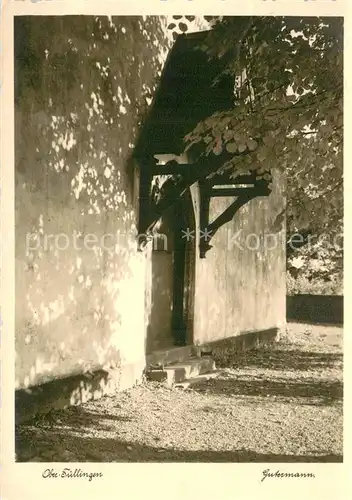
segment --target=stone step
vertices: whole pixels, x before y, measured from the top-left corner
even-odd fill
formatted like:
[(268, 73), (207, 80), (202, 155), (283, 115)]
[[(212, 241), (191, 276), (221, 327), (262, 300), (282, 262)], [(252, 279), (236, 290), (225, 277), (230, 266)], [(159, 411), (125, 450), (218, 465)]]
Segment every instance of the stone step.
[(183, 362), (190, 358), (194, 355), (194, 346), (188, 345), (189, 346), (171, 347), (171, 348), (153, 352), (147, 355), (146, 360), (147, 370), (150, 367), (155, 367), (159, 366), (160, 368), (164, 366), (172, 363)]
[(201, 358), (190, 358), (183, 362), (173, 363), (161, 368), (151, 368), (146, 372), (147, 379), (159, 382), (164, 383), (169, 387), (184, 381), (215, 370), (215, 361), (210, 357), (203, 357)]
[(184, 389), (188, 389), (218, 377), (220, 373), (218, 370), (213, 370), (213, 371), (202, 374), (196, 376), (174, 384), (174, 387), (177, 388)]

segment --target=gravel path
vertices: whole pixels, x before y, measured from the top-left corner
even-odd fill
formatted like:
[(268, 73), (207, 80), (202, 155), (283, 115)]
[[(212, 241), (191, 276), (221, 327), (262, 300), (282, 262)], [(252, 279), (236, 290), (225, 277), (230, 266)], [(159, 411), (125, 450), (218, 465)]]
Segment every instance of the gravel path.
[(290, 324), (286, 337), (274, 345), (242, 354), (242, 358), (217, 360), (223, 366), (208, 380), (203, 380), (188, 389), (168, 389), (158, 384), (146, 383), (131, 390), (65, 410), (59, 411), (21, 426), (17, 430), (17, 460), (37, 462), (144, 462), (148, 461), (215, 462), (342, 462), (343, 437), (342, 432), (342, 328)]

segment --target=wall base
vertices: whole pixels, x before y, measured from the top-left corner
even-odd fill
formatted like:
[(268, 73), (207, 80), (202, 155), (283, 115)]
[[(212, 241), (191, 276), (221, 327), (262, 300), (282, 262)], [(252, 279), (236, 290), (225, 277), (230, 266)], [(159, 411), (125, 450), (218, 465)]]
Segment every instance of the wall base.
[(125, 390), (141, 382), (146, 363), (144, 362), (129, 364), (110, 371), (101, 370), (93, 373), (89, 373), (56, 380), (37, 386), (25, 389), (15, 391), (15, 420), (16, 424), (29, 420), (39, 414), (43, 414), (48, 413), (52, 410), (62, 409), (69, 406), (81, 404), (93, 399), (98, 399), (106, 395)]
[(199, 356), (203, 352), (210, 354), (215, 358), (221, 358), (230, 354), (239, 354), (244, 351), (257, 347), (265, 343), (278, 341), (282, 333), (281, 328), (272, 328), (270, 329), (250, 332), (229, 338), (221, 339), (217, 341), (207, 343), (196, 347), (197, 353)]
[[(144, 362), (129, 364), (114, 370), (108, 371), (101, 370), (93, 373), (79, 375), (57, 380), (33, 387), (15, 391), (15, 406), (16, 424), (29, 420), (39, 414), (48, 413), (52, 410), (61, 409), (74, 405), (78, 405), (93, 399), (98, 399), (106, 395), (125, 390), (141, 382), (146, 366)], [(191, 352), (196, 356), (201, 357), (203, 353), (211, 354), (215, 358), (224, 358), (231, 354), (235, 355), (252, 348), (257, 347), (264, 343), (277, 341), (280, 336), (280, 328), (274, 328), (266, 330), (250, 332), (233, 337), (212, 342), (197, 346), (187, 346), (187, 353)]]

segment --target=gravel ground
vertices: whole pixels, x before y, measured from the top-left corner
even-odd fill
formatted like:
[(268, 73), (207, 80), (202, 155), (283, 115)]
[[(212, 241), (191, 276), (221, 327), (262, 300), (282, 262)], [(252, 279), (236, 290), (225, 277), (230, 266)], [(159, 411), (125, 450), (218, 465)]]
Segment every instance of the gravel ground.
[(241, 357), (216, 360), (220, 367), (208, 380), (204, 379), (188, 389), (177, 388), (169, 389), (154, 383), (146, 383), (123, 393), (53, 413), (19, 427), (16, 433), (17, 461), (44, 462), (172, 462), (342, 462), (343, 437), (342, 428), (343, 413), (342, 402), (342, 328), (290, 324), (285, 338), (273, 345), (245, 353)]

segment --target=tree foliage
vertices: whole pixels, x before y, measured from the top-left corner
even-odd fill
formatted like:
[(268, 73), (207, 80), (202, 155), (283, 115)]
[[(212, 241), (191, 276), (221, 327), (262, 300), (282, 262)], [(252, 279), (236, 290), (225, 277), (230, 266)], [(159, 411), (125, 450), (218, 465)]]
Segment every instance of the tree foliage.
[(313, 245), (305, 245), (288, 258), (287, 267), (287, 292), (289, 295), (306, 293), (313, 294), (343, 295), (343, 282), (342, 253), (339, 246), (327, 246), (318, 242)]
[[(207, 53), (210, 63), (213, 58), (223, 58), (227, 61), (225, 73), (233, 76), (235, 83), (235, 96), (233, 110), (216, 113), (198, 125), (185, 139), (185, 148), (202, 145), (205, 155), (218, 154), (225, 150), (234, 156), (221, 168), (238, 174), (255, 168), (259, 175), (269, 168), (277, 168), (286, 172), (287, 188), (288, 280), (291, 291), (297, 292), (330, 289), (334, 291), (342, 289), (343, 250), (342, 246), (343, 190), (343, 18), (247, 17), (219, 17), (207, 16), (211, 27), (206, 42), (197, 48)], [(178, 15), (173, 29), (184, 33), (185, 19)], [(301, 244), (292, 245), (290, 237), (297, 232), (304, 236)], [(306, 245), (312, 235), (320, 237), (316, 243)]]
[[(267, 17), (206, 17), (212, 26), (205, 42), (197, 48), (206, 52), (210, 60), (215, 57), (225, 58), (227, 62), (225, 73), (233, 76), (235, 83), (235, 96), (233, 110), (216, 113), (197, 125), (185, 138), (186, 149), (202, 143), (205, 155), (219, 154), (223, 151), (231, 152), (232, 158), (223, 165), (222, 170), (230, 169), (237, 174), (256, 168), (258, 175), (270, 168), (278, 168), (287, 172), (288, 222), (291, 230), (337, 227), (337, 222), (342, 220), (342, 167), (343, 95), (343, 18), (323, 18)], [(180, 15), (174, 24), (184, 24)]]

